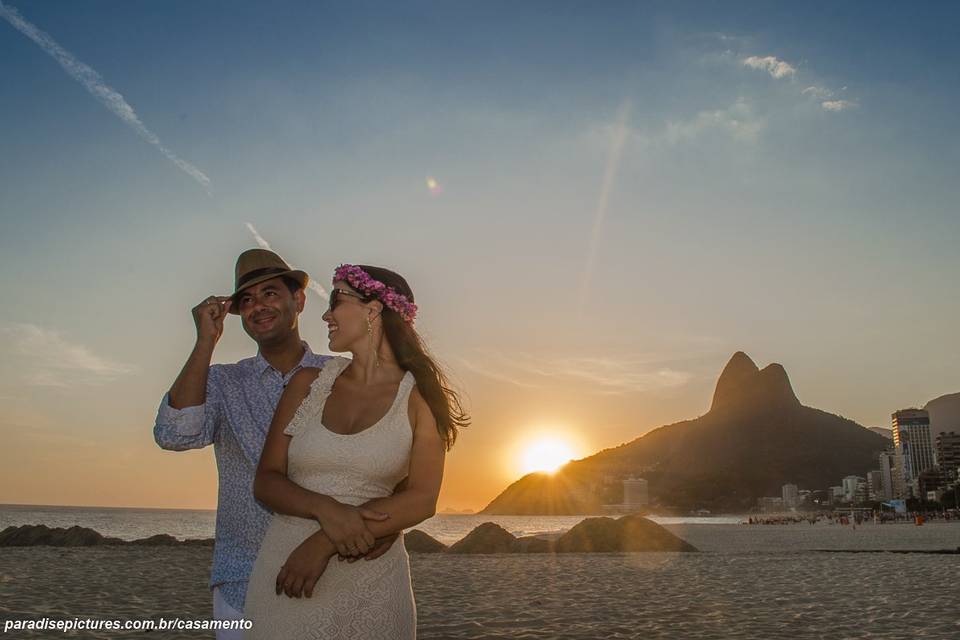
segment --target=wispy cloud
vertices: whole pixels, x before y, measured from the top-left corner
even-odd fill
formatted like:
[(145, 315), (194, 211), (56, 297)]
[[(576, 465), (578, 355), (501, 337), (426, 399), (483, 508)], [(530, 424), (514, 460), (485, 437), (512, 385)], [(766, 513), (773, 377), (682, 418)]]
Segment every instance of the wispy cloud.
[(589, 127), (582, 133), (585, 144), (596, 150), (604, 150), (608, 153), (607, 171), (600, 193), (595, 218), (605, 205), (609, 194), (606, 185), (612, 182), (616, 167), (611, 161), (619, 163), (622, 152), (621, 140), (625, 140), (634, 152), (638, 149), (654, 151), (696, 142), (701, 136), (714, 132), (725, 134), (734, 140), (744, 143), (754, 143), (767, 125), (767, 118), (756, 111), (752, 103), (746, 98), (741, 96), (732, 104), (723, 108), (702, 110), (685, 119), (668, 119), (659, 127), (644, 129), (624, 127), (618, 123), (607, 122)]
[(470, 357), (459, 359), (467, 368), (482, 375), (518, 386), (532, 388), (547, 386), (544, 379), (577, 381), (586, 384), (592, 392), (613, 395), (667, 389), (683, 386), (693, 377), (693, 373), (672, 367), (665, 362), (641, 356), (625, 357), (582, 356), (546, 358), (520, 352), (503, 353), (498, 351), (477, 349)]
[[(823, 110), (834, 112), (842, 111), (858, 107), (859, 103), (856, 100), (844, 99), (836, 97), (838, 92), (822, 86), (810, 86), (802, 90), (802, 94), (816, 99), (820, 104)], [(838, 90), (841, 92), (846, 91), (847, 87), (845, 86)]]
[[(837, 97), (838, 91), (822, 85), (811, 85), (801, 90), (801, 94), (818, 101), (824, 111), (837, 112), (859, 107), (859, 103), (855, 100), (849, 99), (842, 99)], [(759, 57), (755, 55), (742, 59), (742, 65), (755, 69), (766, 71), (774, 78), (779, 79), (797, 75), (797, 69), (790, 64), (773, 56)], [(839, 91), (844, 92), (848, 87), (843, 86)]]
[(675, 144), (691, 140), (696, 138), (706, 131), (719, 129), (738, 139), (749, 141), (754, 140), (763, 129), (765, 125), (765, 120), (754, 112), (751, 103), (741, 96), (736, 102), (727, 108), (714, 110), (703, 110), (687, 120), (667, 121), (661, 136), (670, 144)]
[(15, 324), (0, 328), (0, 339), (7, 361), (13, 360), (23, 382), (33, 386), (68, 387), (106, 383), (122, 375), (135, 372), (136, 368), (98, 355), (86, 346), (69, 342), (59, 331), (48, 329), (32, 324)]
[(817, 99), (824, 99), (832, 97), (835, 93), (833, 91), (825, 87), (819, 86), (809, 86), (801, 91), (801, 94), (810, 96)]
[(766, 71), (772, 77), (776, 79), (782, 79), (796, 74), (796, 68), (790, 64), (773, 56), (766, 56), (762, 57), (756, 56), (750, 56), (742, 60), (743, 64), (754, 69)]
[(201, 170), (179, 157), (163, 145), (158, 137), (144, 125), (131, 105), (124, 99), (122, 95), (106, 84), (101, 75), (60, 46), (51, 36), (23, 18), (15, 8), (5, 4), (0, 0), (0, 15), (19, 31), (32, 40), (59, 63), (66, 72), (76, 80), (108, 109), (134, 130), (141, 138), (158, 149), (162, 155), (195, 180), (209, 192), (211, 181)]
[(837, 112), (857, 107), (858, 103), (855, 101), (841, 99), (837, 100), (831, 100), (820, 102), (823, 109), (828, 111)]
[[(254, 238), (260, 248), (269, 250), (273, 250), (268, 242), (249, 221), (245, 225)], [(329, 300), (329, 294), (315, 279), (311, 277), (308, 282), (307, 287), (312, 290), (324, 300)], [(301, 269), (288, 261), (287, 264), (293, 269)]]

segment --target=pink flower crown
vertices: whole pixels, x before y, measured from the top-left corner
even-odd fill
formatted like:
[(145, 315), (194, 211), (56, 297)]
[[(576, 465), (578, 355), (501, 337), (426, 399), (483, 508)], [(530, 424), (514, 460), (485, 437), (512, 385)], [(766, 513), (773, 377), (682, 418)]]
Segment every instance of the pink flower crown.
[(373, 278), (359, 266), (347, 264), (341, 264), (334, 272), (333, 282), (344, 281), (366, 297), (375, 298), (379, 300), (387, 307), (399, 314), (404, 321), (412, 323), (416, 316), (417, 310), (417, 305), (410, 301), (406, 296), (395, 289)]

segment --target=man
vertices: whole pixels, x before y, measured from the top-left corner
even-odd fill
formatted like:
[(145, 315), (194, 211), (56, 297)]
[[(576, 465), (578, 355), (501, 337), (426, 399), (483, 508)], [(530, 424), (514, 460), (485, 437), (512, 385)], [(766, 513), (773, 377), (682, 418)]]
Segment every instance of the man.
[[(192, 309), (198, 337), (189, 358), (160, 405), (154, 429), (155, 440), (161, 448), (176, 451), (201, 448), (213, 444), (217, 462), (219, 482), (216, 534), (210, 586), (213, 590), (214, 618), (220, 620), (241, 620), (248, 579), (272, 514), (253, 498), (252, 483), (271, 419), (286, 383), (302, 367), (322, 367), (329, 356), (315, 355), (299, 336), (298, 315), (304, 310), (307, 273), (292, 269), (275, 253), (262, 249), (252, 249), (240, 254), (235, 267), (235, 292), (230, 296), (211, 296)], [(228, 313), (239, 314), (244, 330), (258, 344), (258, 355), (232, 364), (210, 365), (214, 349), (224, 330), (224, 319)], [(387, 551), (394, 538), (381, 541), (367, 556), (372, 559)], [(218, 640), (242, 638), (242, 631), (217, 631)]]

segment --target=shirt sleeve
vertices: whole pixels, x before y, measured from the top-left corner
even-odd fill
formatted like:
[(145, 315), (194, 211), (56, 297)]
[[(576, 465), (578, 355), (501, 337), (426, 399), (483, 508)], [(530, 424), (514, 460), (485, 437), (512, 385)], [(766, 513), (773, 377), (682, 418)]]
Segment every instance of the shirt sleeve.
[(213, 443), (223, 417), (222, 405), (219, 391), (217, 365), (209, 368), (205, 402), (200, 405), (176, 409), (169, 405), (169, 392), (164, 395), (159, 407), (154, 428), (154, 437), (156, 442), (162, 449), (176, 451), (203, 448)]

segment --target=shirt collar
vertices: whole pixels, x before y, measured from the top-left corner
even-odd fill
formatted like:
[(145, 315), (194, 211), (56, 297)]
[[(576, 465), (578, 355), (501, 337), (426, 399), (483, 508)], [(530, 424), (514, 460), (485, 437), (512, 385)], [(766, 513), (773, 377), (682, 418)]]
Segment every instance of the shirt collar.
[[(304, 352), (300, 362), (291, 372), (295, 371), (301, 367), (308, 366), (316, 360), (317, 356), (311, 350), (307, 342), (301, 339), (301, 344), (304, 348)], [(261, 376), (269, 369), (273, 367), (262, 355), (258, 349), (256, 357), (254, 358), (253, 365), (258, 376)]]

